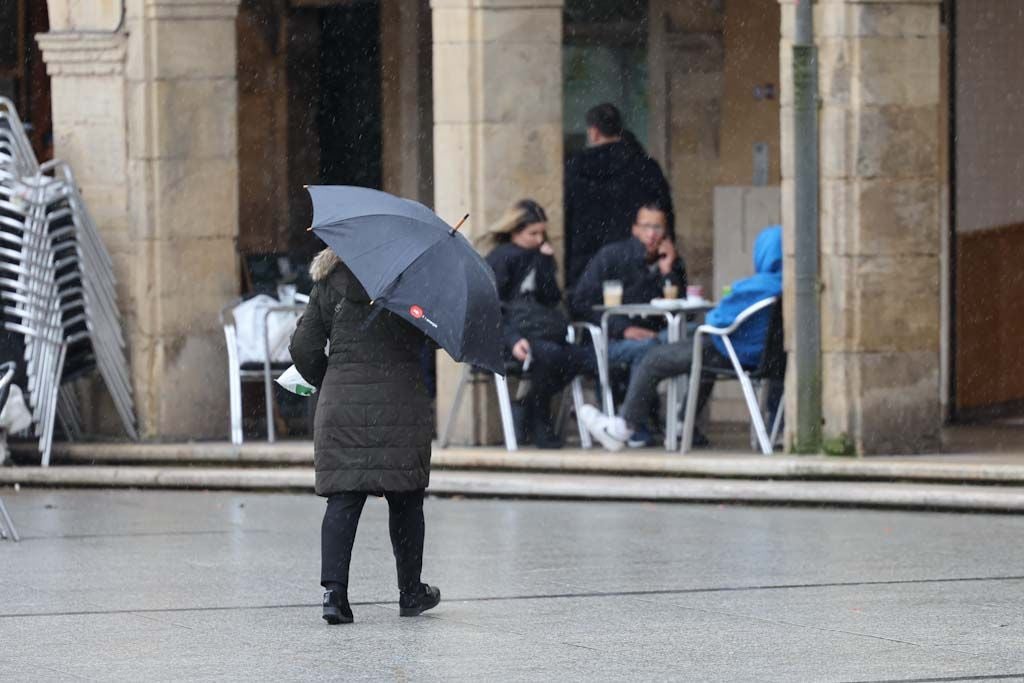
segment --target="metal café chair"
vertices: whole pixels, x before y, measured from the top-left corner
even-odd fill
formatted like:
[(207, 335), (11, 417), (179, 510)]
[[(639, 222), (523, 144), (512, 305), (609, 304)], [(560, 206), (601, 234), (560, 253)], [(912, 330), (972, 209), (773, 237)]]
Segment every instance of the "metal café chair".
[[(474, 382), (476, 378), (484, 378), (487, 374), (492, 374), (498, 399), (503, 433), (506, 449), (510, 452), (518, 451), (518, 443), (515, 431), (507, 378), (497, 373), (490, 373), (467, 364), (463, 364), (457, 388), (443, 429), (438, 442), (439, 447), (445, 448), (449, 445), (457, 414), (463, 400), (466, 386)], [(598, 392), (608, 379), (607, 369), (603, 361), (606, 355), (603, 351), (604, 337), (599, 326), (582, 322), (574, 322), (567, 328), (567, 343), (581, 343), (585, 335), (589, 335), (598, 359), (599, 383)], [(570, 382), (570, 394), (577, 417), (584, 404), (582, 377), (578, 375)], [(577, 426), (582, 448), (592, 448), (592, 443), (589, 432), (577, 418)], [(510, 375), (523, 375), (522, 366), (519, 362), (509, 362), (505, 368)], [(561, 427), (565, 412), (563, 406), (557, 422)]]
[(303, 305), (285, 306), (269, 306), (263, 310), (262, 318), (263, 342), (263, 350), (262, 359), (258, 362), (242, 362), (238, 350), (238, 333), (234, 313), (234, 309), (242, 302), (239, 298), (220, 310), (220, 321), (224, 331), (228, 357), (229, 400), (231, 441), (233, 445), (242, 445), (244, 440), (242, 420), (242, 383), (263, 381), (266, 406), (267, 434), (267, 443), (273, 443), (276, 439), (274, 420), (273, 375), (286, 369), (292, 362), (273, 362), (270, 345), (268, 325), (269, 318), (273, 315), (292, 315), (297, 320), (304, 310), (309, 298), (297, 293), (295, 300)]
[(80, 197), (72, 171), (66, 163), (56, 160), (39, 165), (12, 102), (0, 97), (0, 297), (3, 329), (21, 336), (26, 382), (26, 396), (34, 417), (34, 432), (39, 438), (43, 465), (47, 464), (56, 416), (69, 439), (81, 435), (81, 414), (75, 393), (65, 383), (97, 368), (113, 398), (128, 436), (137, 438), (132, 391), (116, 298), (113, 264)]
[[(776, 409), (770, 436), (765, 426), (764, 409), (756, 391), (772, 382), (782, 381), (785, 373), (785, 352), (783, 346), (783, 336), (781, 302), (780, 297), (769, 297), (754, 304), (742, 311), (728, 327), (720, 328), (705, 324), (698, 327), (694, 336), (693, 353), (686, 404), (682, 440), (680, 449), (683, 454), (691, 450), (700, 385), (702, 376), (717, 379), (735, 379), (740, 382), (750, 417), (757, 444), (763, 455), (771, 455), (782, 422), (784, 401), (780, 396), (779, 405)], [(757, 368), (744, 368), (740, 362), (729, 337), (755, 314), (766, 309), (771, 309), (771, 317), (766, 335), (765, 345)], [(730, 363), (729, 367), (703, 367), (703, 344), (705, 336), (717, 336), (723, 341)], [(675, 415), (678, 406), (671, 406)]]

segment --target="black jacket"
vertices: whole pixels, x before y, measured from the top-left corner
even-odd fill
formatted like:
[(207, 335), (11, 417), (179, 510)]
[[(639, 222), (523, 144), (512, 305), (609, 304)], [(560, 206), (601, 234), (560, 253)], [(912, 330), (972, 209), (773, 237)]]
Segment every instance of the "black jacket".
[(508, 349), (522, 338), (529, 338), (537, 331), (545, 327), (553, 328), (547, 336), (565, 339), (567, 320), (559, 311), (562, 295), (556, 278), (557, 266), (553, 257), (541, 253), (539, 249), (528, 250), (510, 243), (497, 245), (487, 256), (486, 260), (493, 270), (499, 296), (503, 306), (503, 335)]
[(638, 144), (623, 140), (585, 149), (568, 160), (564, 174), (565, 244), (566, 282), (569, 289), (575, 286), (590, 259), (605, 245), (628, 238), (639, 207), (645, 202), (657, 200), (668, 208), (669, 237), (673, 237), (674, 217), (669, 187), (656, 161), (649, 157)]
[[(603, 247), (590, 262), (572, 293), (570, 307), (574, 319), (591, 321), (596, 324), (600, 323), (601, 314), (593, 310), (593, 306), (603, 304), (603, 283), (607, 280), (620, 280), (623, 285), (623, 304), (646, 303), (653, 299), (662, 297), (665, 280), (669, 280), (678, 287), (680, 292), (685, 292), (687, 281), (684, 261), (679, 256), (668, 275), (663, 275), (656, 264), (646, 263), (646, 251), (639, 239), (631, 238)], [(609, 334), (612, 339), (621, 338), (626, 327), (637, 326), (658, 329), (665, 324), (661, 317), (631, 318), (616, 316), (609, 319)]]
[[(346, 491), (385, 492), (423, 489), (428, 485), (433, 427), (433, 413), (420, 366), (420, 352), (426, 339), (418, 330), (398, 316), (384, 310), (370, 320), (372, 308), (364, 288), (345, 265), (328, 249), (315, 258), (311, 271), (315, 284), (305, 311), (292, 338), (289, 349), (295, 366), (304, 378), (319, 389), (314, 425), (315, 493), (324, 496)], [(325, 355), (323, 350), (330, 339), (330, 356)]]

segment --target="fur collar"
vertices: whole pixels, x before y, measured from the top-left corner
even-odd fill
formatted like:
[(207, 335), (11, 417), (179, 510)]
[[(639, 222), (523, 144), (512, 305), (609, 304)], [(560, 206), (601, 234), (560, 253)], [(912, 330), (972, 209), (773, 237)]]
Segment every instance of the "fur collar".
[(325, 248), (314, 258), (310, 266), (310, 275), (315, 282), (323, 280), (327, 278), (333, 270), (340, 262), (339, 257), (329, 248)]

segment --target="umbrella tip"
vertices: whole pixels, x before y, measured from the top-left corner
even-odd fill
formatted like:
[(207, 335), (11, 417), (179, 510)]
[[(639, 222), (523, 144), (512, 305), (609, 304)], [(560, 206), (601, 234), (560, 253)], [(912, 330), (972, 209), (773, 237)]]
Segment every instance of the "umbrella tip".
[(450, 235), (454, 235), (466, 221), (469, 217), (470, 213), (466, 213), (463, 217), (454, 227), (450, 229)]

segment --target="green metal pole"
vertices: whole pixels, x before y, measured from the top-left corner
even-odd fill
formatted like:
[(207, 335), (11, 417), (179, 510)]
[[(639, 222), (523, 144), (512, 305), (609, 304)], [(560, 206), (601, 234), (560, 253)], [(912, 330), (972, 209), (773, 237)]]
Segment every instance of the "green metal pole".
[(814, 37), (812, 0), (796, 0), (796, 26), (793, 48), (794, 118), (795, 208), (795, 297), (794, 344), (797, 387), (797, 411), (793, 449), (801, 453), (818, 453), (821, 447), (821, 336), (819, 286), (819, 192), (818, 65)]

